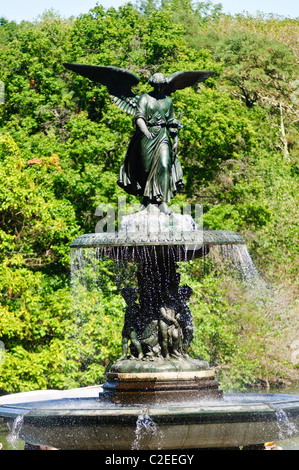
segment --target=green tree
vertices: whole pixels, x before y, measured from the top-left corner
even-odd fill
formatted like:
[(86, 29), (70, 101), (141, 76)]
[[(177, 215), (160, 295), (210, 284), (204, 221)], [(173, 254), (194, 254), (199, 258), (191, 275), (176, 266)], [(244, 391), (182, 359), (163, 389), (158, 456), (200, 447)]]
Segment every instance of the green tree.
[(9, 43), (15, 36), (19, 27), (15, 21), (9, 21), (3, 17), (1, 17), (0, 20), (0, 48), (5, 48)]

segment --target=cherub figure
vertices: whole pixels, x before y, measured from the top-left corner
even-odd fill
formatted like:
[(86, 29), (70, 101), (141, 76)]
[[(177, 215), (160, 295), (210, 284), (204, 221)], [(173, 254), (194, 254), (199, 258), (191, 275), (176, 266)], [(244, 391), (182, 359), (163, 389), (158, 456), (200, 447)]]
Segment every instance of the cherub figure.
[(167, 204), (183, 186), (183, 174), (180, 162), (177, 156), (178, 140), (178, 132), (182, 124), (175, 118), (172, 101), (170, 95), (177, 90), (182, 89), (203, 81), (213, 75), (214, 71), (182, 71), (176, 72), (167, 77), (160, 73), (156, 73), (147, 81), (154, 89), (150, 92), (137, 96), (131, 88), (139, 83), (139, 78), (134, 74), (126, 70), (114, 67), (95, 66), (65, 63), (65, 67), (107, 87), (110, 94), (117, 106), (133, 116), (133, 122), (136, 130), (130, 142), (126, 156), (119, 172), (118, 184), (128, 193), (143, 197), (141, 208), (145, 208), (150, 204), (156, 204), (162, 212), (169, 213), (170, 211)]
[(179, 293), (179, 300), (176, 306), (177, 316), (182, 332), (183, 339), (182, 344), (183, 353), (186, 354), (188, 349), (189, 348), (193, 338), (193, 321), (191, 312), (189, 307), (187, 303), (191, 296), (193, 292), (192, 288), (187, 285), (185, 285), (180, 288)]
[(181, 356), (181, 352), (182, 332), (178, 319), (176, 311), (176, 299), (170, 294), (165, 294), (163, 302), (159, 310), (160, 314), (159, 321), (159, 326), (161, 338), (161, 345), (163, 354), (166, 359), (170, 359), (171, 356)]
[(121, 293), (125, 300), (127, 304), (125, 313), (125, 317), (124, 326), (122, 332), (122, 355), (119, 360), (126, 360), (128, 355), (129, 341), (131, 342), (130, 348), (133, 356), (136, 356), (137, 359), (142, 359), (143, 355), (142, 348), (139, 339), (140, 317), (140, 313), (141, 311), (139, 305), (136, 303), (137, 297), (136, 289), (130, 288), (123, 288)]

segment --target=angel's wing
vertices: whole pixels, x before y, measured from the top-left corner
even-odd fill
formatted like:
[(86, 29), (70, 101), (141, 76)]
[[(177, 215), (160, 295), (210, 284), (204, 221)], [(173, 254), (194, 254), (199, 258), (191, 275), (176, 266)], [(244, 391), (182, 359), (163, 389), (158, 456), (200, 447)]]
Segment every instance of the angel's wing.
[(118, 107), (119, 107), (124, 111), (130, 114), (134, 114), (135, 112), (138, 97), (132, 90), (132, 86), (139, 84), (139, 78), (133, 73), (121, 68), (105, 66), (95, 66), (82, 64), (64, 63), (63, 65), (68, 69), (103, 85), (107, 87), (109, 93)]
[(180, 71), (174, 73), (167, 77), (167, 81), (168, 83), (164, 91), (165, 95), (169, 95), (177, 90), (183, 89), (205, 80), (211, 76), (216, 72), (212, 71)]

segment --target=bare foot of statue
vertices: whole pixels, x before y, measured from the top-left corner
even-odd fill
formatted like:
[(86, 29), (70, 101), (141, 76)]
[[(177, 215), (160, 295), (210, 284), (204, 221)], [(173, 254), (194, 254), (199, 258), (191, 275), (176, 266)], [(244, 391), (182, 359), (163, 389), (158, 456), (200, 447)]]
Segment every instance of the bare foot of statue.
[(118, 360), (118, 361), (122, 361), (128, 359), (127, 355), (122, 355)]
[(175, 351), (172, 353), (174, 357), (179, 358), (181, 358), (185, 356), (178, 351)]

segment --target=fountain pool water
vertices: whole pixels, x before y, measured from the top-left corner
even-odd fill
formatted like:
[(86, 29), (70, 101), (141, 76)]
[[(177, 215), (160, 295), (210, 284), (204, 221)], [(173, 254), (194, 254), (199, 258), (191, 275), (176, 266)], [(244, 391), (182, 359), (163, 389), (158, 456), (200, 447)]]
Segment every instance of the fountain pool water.
[[(188, 304), (188, 286), (181, 291), (178, 265), (191, 259), (206, 256), (213, 246), (238, 246), (240, 254), (247, 255), (241, 262), (245, 273), (255, 274), (247, 254), (244, 239), (234, 232), (220, 231), (199, 231), (189, 223), (188, 230), (177, 230), (178, 220), (158, 231), (135, 231), (121, 230), (117, 233), (101, 233), (81, 235), (72, 244), (73, 275), (78, 275), (84, 263), (83, 251), (93, 249), (96, 258), (103, 253), (109, 258), (137, 264), (139, 305), (134, 289), (126, 291), (127, 306), (123, 334), (123, 356), (114, 363), (107, 375), (107, 382), (98, 386), (62, 391), (29, 392), (0, 398), (0, 416), (10, 427), (13, 437), (17, 433), (26, 443), (49, 446), (60, 449), (142, 450), (176, 450), (180, 449), (235, 448), (262, 444), (271, 441), (279, 441), (299, 436), (299, 396), (274, 394), (223, 394), (214, 378), (214, 372), (207, 362), (190, 358), (185, 350), (192, 338), (192, 326)], [(144, 215), (149, 223), (147, 210), (137, 216), (138, 227)], [(126, 340), (131, 338), (131, 355), (129, 358)], [(165, 213), (161, 217), (165, 223)]]

